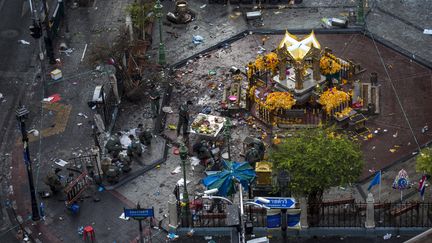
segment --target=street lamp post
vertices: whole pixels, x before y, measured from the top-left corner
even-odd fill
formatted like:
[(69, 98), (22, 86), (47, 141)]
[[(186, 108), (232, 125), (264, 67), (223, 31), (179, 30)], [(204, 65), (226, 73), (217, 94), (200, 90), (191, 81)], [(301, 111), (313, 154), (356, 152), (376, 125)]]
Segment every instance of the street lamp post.
[(228, 118), (226, 118), (226, 121), (224, 125), (225, 129), (224, 132), (225, 140), (226, 138), (228, 157), (228, 161), (231, 161), (230, 144), (230, 135), (232, 125), (230, 119)]
[(179, 154), (180, 152), (181, 164), (182, 162), (183, 177), (183, 181), (184, 191), (182, 201), (183, 201), (182, 206), (181, 212), (182, 216), (182, 225), (184, 222), (184, 226), (189, 227), (190, 223), (189, 201), (189, 197), (187, 189), (186, 176), (186, 163), (188, 152), (188, 151), (184, 144), (181, 144)]
[(33, 181), (32, 164), (30, 157), (30, 153), (29, 151), (27, 131), (25, 125), (25, 119), (26, 119), (29, 112), (25, 107), (26, 106), (22, 105), (16, 111), (16, 117), (19, 123), (22, 136), (24, 160), (26, 167), (28, 176), (30, 191), (31, 198), (32, 218), (33, 221), (37, 221), (40, 220), (40, 217), (37, 203), (36, 198), (35, 190)]
[[(278, 177), (278, 181), (280, 189), (281, 197), (291, 196), (289, 192), (287, 196), (286, 189), (290, 181), (290, 177), (287, 171), (283, 170), (279, 172)], [(282, 218), (282, 231), (286, 231), (287, 227), (287, 216), (286, 218), (287, 209), (283, 209), (281, 210)]]
[(163, 41), (162, 36), (162, 14), (163, 16), (162, 10), (163, 6), (160, 1), (161, 0), (157, 0), (155, 5), (154, 8), (156, 16), (158, 20), (159, 34), (159, 48), (158, 53), (159, 57), (158, 62), (162, 66), (166, 64), (165, 54), (165, 50)]

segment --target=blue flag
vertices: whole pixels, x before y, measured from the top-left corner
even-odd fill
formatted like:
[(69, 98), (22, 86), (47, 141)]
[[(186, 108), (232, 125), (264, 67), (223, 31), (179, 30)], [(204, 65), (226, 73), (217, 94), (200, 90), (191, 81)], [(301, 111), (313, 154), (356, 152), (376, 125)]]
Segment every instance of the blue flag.
[(368, 188), (368, 190), (369, 192), (372, 187), (381, 183), (381, 171), (378, 171), (377, 173), (371, 182)]

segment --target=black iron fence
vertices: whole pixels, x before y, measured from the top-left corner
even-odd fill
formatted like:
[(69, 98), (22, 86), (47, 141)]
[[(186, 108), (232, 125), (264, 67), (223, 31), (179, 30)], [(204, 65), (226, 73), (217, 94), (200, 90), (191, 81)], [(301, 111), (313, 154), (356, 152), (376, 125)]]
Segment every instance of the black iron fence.
[[(374, 203), (374, 209), (375, 227), (432, 227), (432, 203), (420, 202), (408, 202), (404, 203)], [(346, 203), (324, 203), (308, 205), (308, 216), (307, 218), (309, 227), (365, 227), (367, 204), (350, 201)], [(237, 210), (233, 212), (231, 207), (224, 202), (211, 200), (200, 200), (191, 204), (191, 216), (194, 227), (225, 227), (238, 225), (239, 217), (238, 205), (234, 205)], [(244, 211), (244, 220), (252, 222), (254, 227), (266, 227), (267, 223), (267, 210), (251, 206), (245, 206)], [(179, 217), (181, 215), (179, 209)]]

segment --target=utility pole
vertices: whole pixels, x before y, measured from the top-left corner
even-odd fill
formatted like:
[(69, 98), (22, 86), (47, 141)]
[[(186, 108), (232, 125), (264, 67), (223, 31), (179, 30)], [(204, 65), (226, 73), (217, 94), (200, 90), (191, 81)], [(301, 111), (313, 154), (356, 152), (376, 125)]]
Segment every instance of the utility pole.
[[(51, 30), (49, 23), (49, 15), (47, 7), (46, 0), (41, 0), (42, 5), (44, 12), (44, 18), (43, 22), (45, 25), (45, 34), (44, 36), (45, 46), (48, 58), (49, 58), (49, 63), (51, 64), (55, 64), (56, 62), (54, 55), (53, 45), (52, 41)], [(32, 0), (28, 0), (30, 1)]]
[(20, 104), (20, 106), (16, 111), (16, 117), (19, 123), (22, 136), (24, 160), (25, 163), (28, 176), (30, 191), (31, 200), (32, 216), (32, 220), (34, 221), (38, 221), (40, 220), (40, 216), (38, 206), (36, 199), (35, 188), (34, 188), (32, 168), (32, 162), (31, 162), (29, 149), (27, 132), (25, 124), (25, 120), (30, 112), (25, 108), (25, 106)]
[(158, 63), (163, 66), (166, 64), (165, 51), (162, 35), (162, 14), (163, 16), (162, 10), (163, 6), (160, 1), (161, 0), (157, 0), (155, 5), (154, 8), (158, 21), (159, 33), (159, 48), (158, 52), (159, 56)]
[(46, 72), (44, 58), (45, 60), (45, 54), (43, 43), (41, 38), (43, 35), (42, 27), (41, 24), (38, 12), (37, 11), (33, 4), (32, 0), (29, 0), (30, 12), (31, 10), (32, 18), (32, 23), (29, 27), (30, 34), (33, 38), (38, 40), (39, 48), (39, 58), (40, 62), (41, 76), (44, 95), (46, 92)]

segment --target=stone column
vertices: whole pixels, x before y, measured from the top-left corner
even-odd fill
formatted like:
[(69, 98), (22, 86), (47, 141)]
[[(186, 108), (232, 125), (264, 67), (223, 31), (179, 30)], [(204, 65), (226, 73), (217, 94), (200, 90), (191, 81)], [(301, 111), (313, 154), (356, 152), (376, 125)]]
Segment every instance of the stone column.
[(178, 226), (178, 214), (177, 205), (177, 201), (174, 195), (171, 194), (169, 197), (168, 204), (169, 223), (169, 227), (172, 228), (176, 229)]
[(307, 201), (305, 197), (301, 197), (299, 200), (301, 212), (300, 217), (300, 223), (302, 228), (308, 228), (307, 213), (307, 207), (308, 209)]
[(279, 60), (278, 64), (279, 70), (279, 80), (285, 80), (287, 78), (286, 75), (287, 68), (286, 67), (287, 63), (286, 59), (286, 55), (284, 54), (282, 49), (277, 49), (277, 53)]
[(304, 64), (300, 61), (295, 61), (294, 65), (295, 79), (295, 89), (299, 90), (303, 89), (304, 73)]
[(366, 201), (367, 205), (366, 212), (366, 218), (365, 227), (370, 229), (371, 228), (375, 228), (374, 210), (374, 199), (372, 193), (369, 193), (367, 198)]
[(313, 48), (313, 55), (312, 59), (313, 63), (312, 64), (313, 74), (313, 78), (315, 81), (319, 81), (321, 79), (320, 66), (320, 53), (319, 49)]
[(285, 59), (281, 59), (279, 62), (279, 80), (285, 80), (287, 78), (286, 75), (287, 68), (286, 67), (286, 61)]

